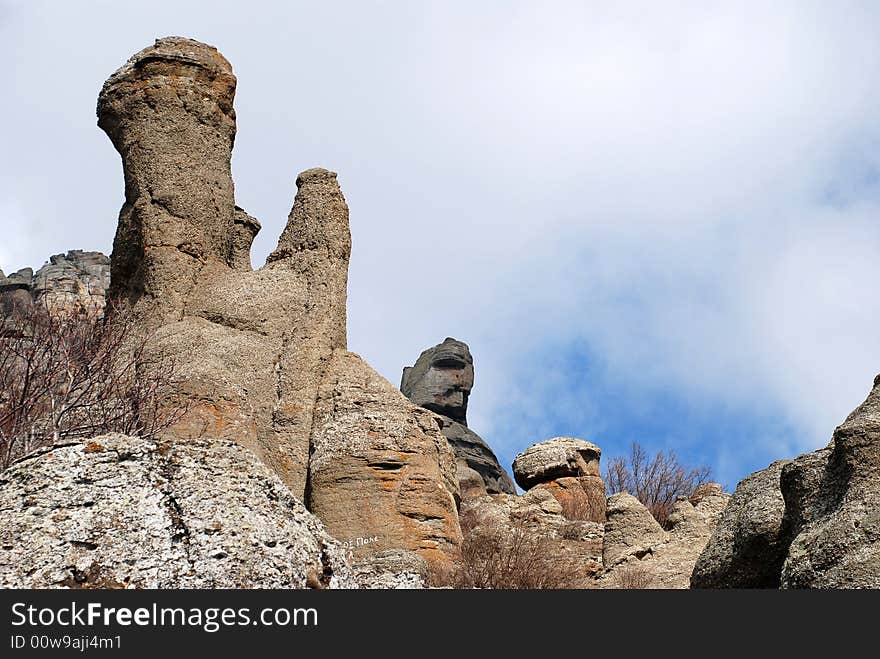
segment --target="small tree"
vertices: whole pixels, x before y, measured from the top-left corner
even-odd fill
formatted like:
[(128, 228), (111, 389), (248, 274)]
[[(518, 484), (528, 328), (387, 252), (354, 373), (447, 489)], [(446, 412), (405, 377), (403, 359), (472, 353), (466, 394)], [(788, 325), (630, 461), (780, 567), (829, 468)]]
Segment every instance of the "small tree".
[(151, 345), (152, 334), (144, 329), (140, 318), (125, 305), (116, 305), (112, 314), (105, 315), (98, 309), (83, 306), (57, 312), (39, 304), (17, 306), (0, 323), (0, 468), (40, 447), (71, 438), (83, 438), (109, 432), (117, 432), (150, 438), (179, 420), (186, 411), (186, 404), (178, 394), (177, 362)]
[(639, 443), (633, 442), (629, 456), (613, 458), (608, 464), (605, 473), (606, 486), (610, 494), (627, 491), (645, 505), (661, 525), (665, 524), (676, 498), (680, 495), (690, 496), (698, 486), (709, 481), (711, 477), (711, 467), (701, 467), (693, 468), (682, 465), (674, 451), (660, 451), (651, 457)]

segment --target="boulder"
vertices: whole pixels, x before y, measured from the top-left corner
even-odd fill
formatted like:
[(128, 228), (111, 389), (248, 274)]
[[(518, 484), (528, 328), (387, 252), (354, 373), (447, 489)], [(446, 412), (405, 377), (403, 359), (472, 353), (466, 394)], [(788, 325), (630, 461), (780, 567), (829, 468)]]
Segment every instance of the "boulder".
[(25, 458), (0, 473), (0, 588), (353, 588), (358, 587), (338, 542), (329, 536), (323, 526), (253, 454), (231, 441), (154, 442), (121, 435), (105, 435), (80, 443), (57, 445)]
[(780, 576), (780, 585), (784, 588), (880, 588), (880, 375), (868, 397), (835, 431), (829, 447), (795, 459), (783, 469), (780, 484), (786, 507), (786, 527), (791, 539)]
[(536, 485), (565, 477), (600, 476), (599, 467), (601, 449), (594, 444), (580, 439), (564, 437), (557, 437), (532, 445), (514, 458), (513, 469), (515, 480), (522, 488), (527, 490)]
[(778, 588), (780, 570), (787, 548), (786, 534), (783, 525), (785, 506), (779, 484), (780, 475), (787, 461), (777, 461), (765, 469), (752, 474), (738, 484), (709, 542), (696, 562), (690, 584), (695, 588)]
[[(667, 529), (662, 529), (644, 505), (626, 492), (609, 497), (603, 556), (605, 570), (599, 579), (602, 587), (619, 588), (645, 588), (686, 589), (690, 587), (690, 577), (695, 563), (711, 537), (717, 518), (715, 511), (729, 496), (715, 488), (707, 495), (704, 487), (704, 495), (695, 507), (687, 496), (680, 496), (675, 502), (666, 522)], [(703, 502), (708, 504), (701, 509)]]
[(609, 497), (607, 503), (603, 554), (603, 564), (607, 570), (631, 556), (640, 559), (650, 553), (654, 548), (668, 541), (669, 536), (640, 501), (625, 491)]
[(606, 518), (606, 495), (604, 481), (598, 476), (583, 476), (579, 477), (563, 477), (549, 482), (536, 484), (530, 491), (540, 489), (550, 492), (562, 506), (564, 516), (568, 519), (598, 522), (604, 522)]

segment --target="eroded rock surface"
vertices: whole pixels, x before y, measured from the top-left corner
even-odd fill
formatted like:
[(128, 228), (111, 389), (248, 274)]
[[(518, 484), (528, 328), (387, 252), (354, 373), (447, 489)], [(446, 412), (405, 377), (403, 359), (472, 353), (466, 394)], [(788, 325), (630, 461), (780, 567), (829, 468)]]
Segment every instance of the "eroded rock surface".
[(331, 534), (343, 541), (353, 538), (374, 538), (372, 542), (354, 547), (355, 560), (360, 560), (373, 553), (391, 549), (407, 549), (419, 554), (433, 568), (441, 569), (458, 554), (461, 539), (457, 511), (458, 488), (454, 453), (440, 432), (436, 415), (409, 402), (388, 382), (352, 353), (336, 351), (318, 394), (309, 467), (308, 507), (324, 521)]
[(35, 303), (44, 305), (53, 313), (71, 311), (79, 309), (101, 312), (105, 305), (105, 299), (110, 279), (110, 259), (102, 253), (71, 250), (66, 253), (51, 256), (50, 261), (35, 272), (30, 268), (21, 269), (5, 278), (0, 271), (0, 316), (9, 316), (17, 305), (27, 307)]
[(690, 579), (695, 563), (711, 537), (721, 511), (726, 507), (731, 495), (723, 493), (716, 483), (708, 487), (703, 486), (690, 499), (697, 499), (697, 505), (692, 504), (688, 497), (679, 497), (666, 521), (667, 529), (662, 528), (643, 504), (628, 493), (619, 493), (609, 497), (603, 554), (604, 572), (599, 580), (603, 587), (618, 588), (648, 588), (685, 589), (690, 586)]
[(158, 443), (120, 435), (103, 435), (86, 442), (53, 447), (20, 461), (0, 473), (0, 588), (353, 588), (357, 585), (339, 544), (325, 532), (324, 527), (254, 455), (234, 442), (220, 440)]
[(535, 444), (516, 456), (513, 463), (513, 472), (518, 484), (525, 489), (543, 488), (559, 500), (568, 518), (600, 522), (605, 522), (606, 497), (605, 485), (600, 473), (599, 464), (601, 449), (593, 443), (580, 439), (565, 437), (558, 437)]
[(694, 587), (732, 588), (737, 587), (827, 588), (880, 588), (880, 415), (880, 380), (878, 376), (869, 397), (835, 429), (830, 446), (787, 461), (779, 461), (741, 481), (710, 542), (697, 563), (692, 580)]
[(765, 469), (750, 475), (738, 484), (728, 505), (723, 513), (710, 541), (696, 563), (691, 581), (694, 588), (778, 588), (780, 570), (787, 548), (783, 521), (785, 506), (778, 480), (787, 461), (777, 461)]
[[(233, 104), (236, 82), (230, 63), (211, 46), (179, 37), (168, 37), (139, 52), (105, 82), (98, 101), (98, 121), (122, 156), (126, 187), (112, 258), (111, 292), (134, 304), (157, 329), (157, 348), (178, 357), (191, 411), (170, 433), (181, 439), (204, 437), (235, 440), (251, 450), (283, 479), (294, 495), (317, 507), (340, 540), (362, 534), (370, 521), (342, 512), (342, 493), (356, 479), (375, 519), (387, 520), (382, 547), (454, 553), (461, 538), (455, 511), (454, 461), (433, 415), (411, 404), (400, 392), (375, 383), (383, 380), (356, 356), (346, 352), (346, 290), (351, 243), (348, 208), (334, 172), (317, 168), (299, 173), (294, 203), (278, 245), (262, 267), (252, 271), (249, 247), (261, 224), (235, 204), (230, 162), (236, 128)], [(334, 448), (343, 435), (360, 453), (344, 455)], [(370, 462), (375, 455), (397, 449), (396, 460)], [(322, 490), (325, 486), (341, 488), (336, 495)], [(347, 473), (357, 463), (363, 473)], [(394, 510), (400, 519), (384, 518)], [(316, 462), (310, 470), (310, 448)]]
[[(401, 391), (417, 405), (433, 411), (442, 417), (442, 431), (453, 448), (458, 459), (464, 460), (471, 469), (479, 474), (483, 482), (482, 489), (489, 493), (515, 493), (515, 487), (509, 475), (500, 465), (493, 451), (485, 441), (468, 427), (466, 418), (468, 401), (474, 382), (473, 358), (466, 343), (447, 337), (442, 343), (423, 351), (413, 366), (403, 368)], [(461, 489), (466, 497), (470, 491), (469, 487)]]

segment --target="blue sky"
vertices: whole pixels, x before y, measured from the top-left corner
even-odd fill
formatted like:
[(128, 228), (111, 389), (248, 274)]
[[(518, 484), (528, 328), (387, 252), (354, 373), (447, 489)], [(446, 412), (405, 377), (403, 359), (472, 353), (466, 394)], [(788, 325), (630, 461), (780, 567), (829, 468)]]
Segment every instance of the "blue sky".
[(530, 443), (565, 433), (592, 440), (612, 457), (637, 440), (650, 449), (675, 448), (686, 461), (711, 464), (727, 486), (769, 462), (826, 445), (835, 426), (863, 399), (880, 367), (880, 302), (875, 282), (880, 281), (880, 8), (871, 2), (327, 2), (65, 2), (0, 0), (0, 54), (6, 64), (0, 177), (0, 268), (8, 272), (73, 248), (109, 250), (124, 189), (118, 155), (95, 125), (94, 106), (102, 82), (130, 55), (161, 35), (189, 35), (217, 46), (232, 63), (239, 81), (236, 103), (239, 129), (233, 161), (238, 203), (264, 224), (252, 256), (258, 265), (272, 249), (289, 212), (297, 172), (318, 165), (336, 170), (350, 206), (354, 247), (350, 273), (349, 344), (393, 383), (422, 350), (450, 335), (470, 343), (477, 369), (469, 419), (507, 465)]

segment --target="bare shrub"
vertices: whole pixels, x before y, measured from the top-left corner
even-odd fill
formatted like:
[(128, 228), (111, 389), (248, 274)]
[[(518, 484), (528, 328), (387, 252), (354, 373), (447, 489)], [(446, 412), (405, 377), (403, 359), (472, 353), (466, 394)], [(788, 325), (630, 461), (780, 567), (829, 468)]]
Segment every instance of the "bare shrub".
[(618, 568), (615, 572), (612, 578), (612, 584), (614, 588), (621, 589), (649, 589), (653, 584), (653, 578), (649, 571), (639, 562), (634, 563), (630, 562)]
[(0, 324), (0, 468), (40, 447), (68, 439), (90, 437), (111, 431), (150, 438), (179, 420), (186, 411), (186, 401), (178, 395), (177, 361), (149, 346), (152, 335), (146, 331), (136, 314), (124, 305), (115, 305), (107, 318), (99, 309), (80, 307), (61, 311), (51, 310), (42, 303), (15, 308)]
[(528, 519), (516, 519), (507, 524), (489, 520), (472, 510), (462, 512), (461, 522), (464, 539), (462, 547), (462, 561), (457, 571), (449, 576), (448, 584), (455, 588), (516, 589), (564, 589), (589, 588), (593, 584), (592, 573), (580, 558), (564, 550), (558, 540), (541, 534)]
[(616, 457), (609, 462), (605, 471), (605, 482), (610, 494), (627, 491), (644, 504), (661, 525), (665, 525), (674, 503), (679, 495), (690, 496), (698, 486), (709, 481), (711, 477), (711, 467), (692, 468), (682, 465), (674, 451), (660, 451), (651, 457), (637, 442), (633, 442), (630, 455), (625, 457)]

